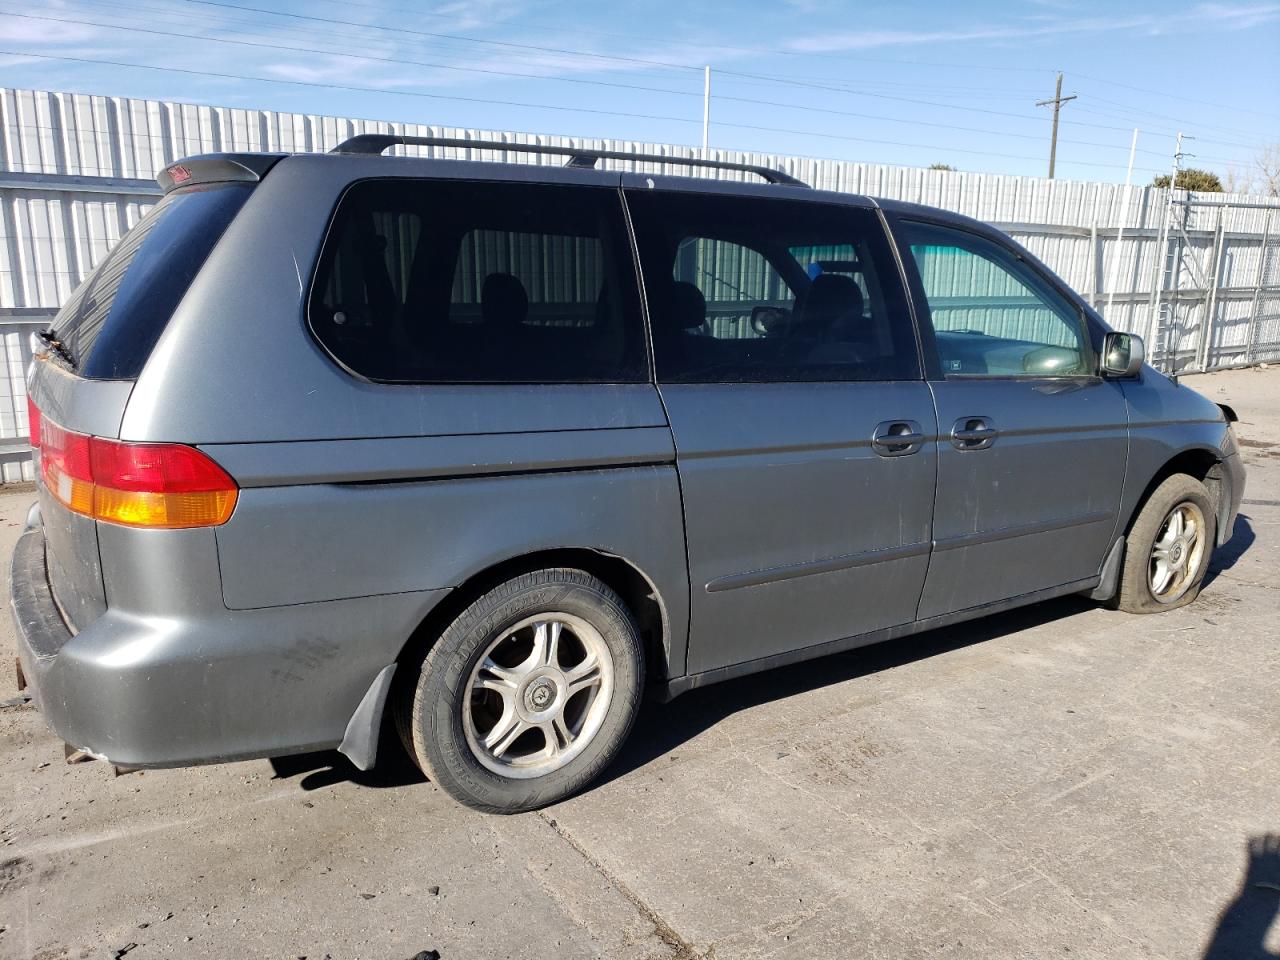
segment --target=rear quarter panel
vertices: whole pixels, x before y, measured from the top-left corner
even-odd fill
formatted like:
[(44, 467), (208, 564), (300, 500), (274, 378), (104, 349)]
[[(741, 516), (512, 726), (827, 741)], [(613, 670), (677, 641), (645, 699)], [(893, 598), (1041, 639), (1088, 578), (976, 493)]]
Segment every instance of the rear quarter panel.
[(542, 550), (584, 548), (626, 559), (652, 583), (666, 614), (669, 670), (678, 675), (684, 668), (688, 615), (688, 587), (679, 488), (674, 465), (649, 465), (525, 474), (346, 484), (324, 483), (243, 489), (234, 517), (217, 532), (224, 596), (229, 609), (256, 608), (456, 587), (498, 563)]

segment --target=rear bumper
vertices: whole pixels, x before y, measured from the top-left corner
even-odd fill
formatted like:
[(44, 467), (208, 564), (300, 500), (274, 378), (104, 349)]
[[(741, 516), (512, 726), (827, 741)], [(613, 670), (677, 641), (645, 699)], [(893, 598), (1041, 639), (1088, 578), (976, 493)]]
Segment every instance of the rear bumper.
[(11, 601), (20, 662), (35, 701), (50, 727), (62, 740), (98, 758), (126, 766), (166, 767), (281, 755), (342, 745), (358, 709), (417, 625), (446, 591), (406, 594), (245, 611), (213, 610), (149, 616), (113, 608), (74, 634), (60, 614), (47, 578), (45, 531), (37, 524), (23, 534), (13, 555)]
[(11, 572), (11, 612), (14, 620), (19, 661), (37, 706), (44, 710), (41, 700), (42, 677), (72, 635), (54, 601), (49, 587), (45, 563), (45, 542), (43, 532), (39, 527), (29, 527), (20, 538), (14, 550)]

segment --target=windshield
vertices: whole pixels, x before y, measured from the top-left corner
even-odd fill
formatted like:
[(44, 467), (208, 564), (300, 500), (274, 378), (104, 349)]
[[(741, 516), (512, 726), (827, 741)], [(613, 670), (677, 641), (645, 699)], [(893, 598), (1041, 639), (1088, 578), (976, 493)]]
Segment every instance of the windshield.
[(93, 379), (130, 379), (137, 376), (172, 314), (219, 238), (246, 200), (253, 187), (241, 182), (194, 187), (168, 194), (128, 232), (66, 302), (52, 324), (52, 336), (62, 344), (65, 357), (80, 376)]

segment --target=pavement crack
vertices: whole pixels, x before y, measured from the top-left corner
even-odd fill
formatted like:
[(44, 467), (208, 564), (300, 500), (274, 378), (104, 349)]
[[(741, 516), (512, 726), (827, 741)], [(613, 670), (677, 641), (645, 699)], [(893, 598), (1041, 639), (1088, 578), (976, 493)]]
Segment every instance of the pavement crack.
[(616, 890), (643, 916), (654, 925), (654, 933), (672, 952), (673, 960), (707, 960), (696, 949), (667, 923), (657, 911), (623, 881), (615, 875), (561, 825), (543, 811), (537, 811), (536, 815), (585, 860), (612, 888)]

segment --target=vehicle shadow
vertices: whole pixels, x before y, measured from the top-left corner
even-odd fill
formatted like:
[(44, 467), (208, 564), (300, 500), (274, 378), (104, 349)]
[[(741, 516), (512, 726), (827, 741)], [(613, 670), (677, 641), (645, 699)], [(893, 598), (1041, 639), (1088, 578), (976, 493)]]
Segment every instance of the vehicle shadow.
[(1234, 566), (1255, 541), (1256, 537), (1249, 519), (1245, 514), (1238, 514), (1232, 529), (1232, 536), (1224, 546), (1215, 549), (1202, 585), (1202, 590), (1210, 586), (1218, 575)]
[(313, 791), (345, 782), (372, 788), (396, 788), (426, 782), (426, 778), (407, 755), (394, 730), (384, 728), (380, 741), (376, 767), (368, 771), (361, 771), (342, 754), (335, 750), (319, 751), (269, 759), (275, 780), (288, 780), (300, 776), (299, 785), (303, 791)]
[(646, 703), (624, 748), (599, 782), (607, 783), (655, 760), (737, 712), (820, 688), (915, 662), (1084, 612), (1097, 606), (1084, 597), (1072, 596), (1039, 603), (961, 624), (766, 671), (687, 693), (669, 703)]
[(1267, 932), (1280, 913), (1280, 834), (1268, 834), (1251, 838), (1246, 845), (1246, 868), (1238, 890), (1222, 912), (1202, 960), (1272, 960), (1278, 955), (1265, 948)]

